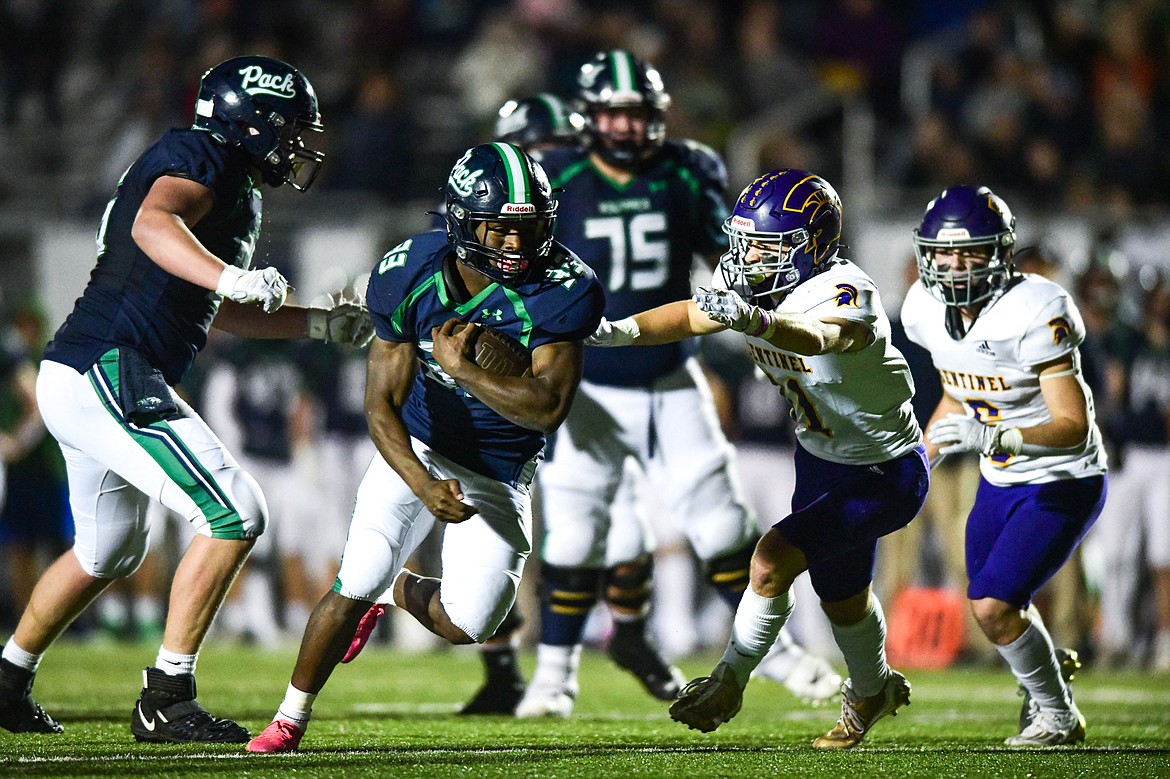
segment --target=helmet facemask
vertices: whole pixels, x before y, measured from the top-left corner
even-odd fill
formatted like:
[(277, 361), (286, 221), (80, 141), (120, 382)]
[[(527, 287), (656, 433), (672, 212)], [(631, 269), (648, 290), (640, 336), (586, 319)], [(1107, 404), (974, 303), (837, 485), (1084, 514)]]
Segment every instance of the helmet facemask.
[[(454, 247), (458, 258), (494, 281), (507, 285), (521, 283), (531, 280), (544, 270), (543, 261), (551, 248), (556, 218), (554, 201), (553, 209), (539, 214), (531, 204), (516, 204), (517, 207), (528, 206), (532, 211), (522, 216), (509, 216), (505, 214), (470, 213), (462, 205), (455, 203), (450, 206), (447, 216), (448, 231), (455, 235)], [(511, 250), (504, 247), (505, 235), (513, 230), (519, 234), (519, 249)]]
[(727, 286), (746, 299), (755, 302), (771, 298), (780, 299), (801, 282), (801, 277), (795, 259), (805, 254), (809, 243), (809, 231), (804, 227), (781, 233), (755, 231), (736, 222), (750, 222), (733, 216), (724, 222), (723, 230), (729, 237), (730, 249), (720, 257), (720, 268)]
[[(951, 230), (940, 230), (937, 239), (926, 238), (916, 229), (914, 235), (914, 243), (920, 279), (929, 292), (947, 306), (963, 309), (977, 308), (1001, 294), (1005, 290), (1012, 275), (1011, 249), (1014, 242), (1014, 234), (1005, 231), (990, 241), (986, 236), (970, 237), (964, 228), (956, 228)], [(941, 249), (951, 249), (978, 261), (963, 269), (940, 267), (936, 261), (936, 254)]]

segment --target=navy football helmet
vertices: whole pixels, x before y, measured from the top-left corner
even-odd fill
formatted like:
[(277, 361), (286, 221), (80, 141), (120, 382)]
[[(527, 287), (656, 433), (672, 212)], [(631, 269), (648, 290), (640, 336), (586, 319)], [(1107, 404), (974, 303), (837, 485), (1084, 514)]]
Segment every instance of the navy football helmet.
[[(1006, 203), (988, 188), (964, 185), (946, 189), (928, 204), (920, 226), (912, 232), (920, 277), (925, 287), (937, 298), (949, 306), (957, 308), (975, 308), (1005, 291), (1014, 272), (1012, 252), (1015, 241), (1015, 219)], [(988, 257), (986, 263), (977, 263), (964, 270), (941, 269), (934, 259), (939, 248), (978, 251)]]
[(825, 268), (835, 259), (839, 248), (842, 226), (842, 204), (834, 188), (820, 176), (799, 169), (783, 169), (770, 172), (758, 178), (743, 190), (723, 228), (730, 240), (730, 249), (720, 257), (720, 267), (727, 285), (746, 299), (758, 302), (777, 299)]
[[(577, 82), (578, 110), (584, 117), (584, 135), (587, 145), (604, 159), (619, 167), (629, 167), (637, 164), (649, 156), (661, 146), (665, 139), (665, 112), (670, 103), (670, 96), (665, 90), (661, 76), (655, 68), (625, 50), (615, 49), (598, 53), (581, 67)], [(644, 108), (648, 112), (645, 138), (638, 140), (609, 138), (597, 129), (596, 114), (607, 109)]]
[[(451, 171), (446, 188), (446, 220), (448, 240), (460, 260), (497, 282), (509, 285), (534, 280), (544, 273), (547, 257), (552, 246), (557, 204), (545, 171), (535, 160), (514, 144), (496, 142), (469, 148), (459, 159)], [(514, 223), (520, 232), (521, 245), (518, 251), (488, 247), (477, 235), (477, 228), (486, 223)]]
[(316, 95), (310, 83), (298, 69), (282, 61), (263, 56), (244, 56), (227, 60), (209, 69), (202, 77), (195, 109), (194, 127), (209, 131), (216, 139), (227, 145), (241, 148), (261, 171), (265, 183), (275, 187), (287, 183), (301, 191), (311, 186), (324, 159), (323, 154), (304, 145), (301, 133), (323, 131)]
[(500, 108), (495, 128), (495, 139), (517, 145), (530, 152), (538, 150), (543, 147), (572, 145), (578, 142), (584, 121), (580, 115), (571, 111), (559, 97), (549, 93), (541, 93), (519, 100), (509, 100)]

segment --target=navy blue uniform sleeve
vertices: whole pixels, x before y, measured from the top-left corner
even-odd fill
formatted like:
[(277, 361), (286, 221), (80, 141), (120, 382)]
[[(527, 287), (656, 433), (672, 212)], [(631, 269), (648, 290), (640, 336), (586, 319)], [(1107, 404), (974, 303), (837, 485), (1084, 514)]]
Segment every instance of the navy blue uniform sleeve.
[(685, 140), (680, 142), (685, 167), (697, 182), (698, 196), (696, 207), (696, 223), (698, 227), (698, 245), (694, 248), (700, 253), (706, 255), (723, 252), (728, 244), (721, 227), (730, 213), (727, 204), (727, 169), (721, 157), (710, 147), (691, 140)]
[(562, 262), (550, 269), (546, 276), (546, 283), (551, 284), (541, 293), (542, 303), (548, 305), (549, 314), (541, 318), (537, 323), (529, 343), (532, 349), (544, 343), (582, 340), (595, 332), (600, 322), (605, 306), (605, 293), (594, 272), (563, 246), (557, 245), (552, 251), (561, 253)]
[(415, 238), (411, 238), (399, 244), (386, 253), (371, 273), (366, 292), (366, 302), (379, 339), (395, 342), (416, 342), (413, 320), (414, 308), (401, 305), (409, 293), (413, 275), (407, 265), (407, 259)]

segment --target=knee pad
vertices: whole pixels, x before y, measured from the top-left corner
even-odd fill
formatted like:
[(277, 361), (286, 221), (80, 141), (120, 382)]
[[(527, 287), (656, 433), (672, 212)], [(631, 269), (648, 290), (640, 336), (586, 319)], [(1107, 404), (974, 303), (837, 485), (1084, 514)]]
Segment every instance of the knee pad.
[(260, 486), (252, 476), (237, 466), (219, 474), (219, 483), (225, 490), (228, 500), (228, 506), (216, 506), (214, 510), (203, 509), (207, 519), (206, 534), (214, 538), (233, 539), (257, 538), (265, 532), (269, 519), (268, 507)]
[(597, 602), (603, 573), (602, 569), (570, 568), (552, 565), (546, 563), (541, 566), (541, 598), (543, 606), (554, 613), (573, 616), (586, 616)]
[(612, 566), (605, 571), (604, 582), (606, 602), (618, 607), (644, 613), (650, 597), (653, 566), (653, 560), (649, 555), (630, 562)]
[(126, 538), (122, 544), (116, 548), (95, 550), (96, 558), (88, 560), (83, 557), (75, 546), (74, 551), (82, 569), (90, 576), (102, 579), (115, 579), (127, 577), (136, 572), (144, 560), (148, 551), (148, 535), (144, 533)]
[(746, 589), (750, 581), (750, 570), (751, 560), (759, 537), (755, 536), (739, 550), (707, 561), (704, 566), (704, 575), (711, 586), (721, 593), (738, 595)]

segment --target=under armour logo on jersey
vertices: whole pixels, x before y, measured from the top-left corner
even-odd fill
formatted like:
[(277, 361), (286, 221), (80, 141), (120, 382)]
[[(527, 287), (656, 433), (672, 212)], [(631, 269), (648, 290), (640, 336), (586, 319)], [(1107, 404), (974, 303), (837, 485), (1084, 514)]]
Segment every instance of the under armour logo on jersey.
[(835, 286), (839, 291), (836, 297), (836, 302), (838, 307), (850, 306), (855, 307), (859, 307), (858, 300), (858, 291), (856, 287), (849, 284), (842, 283)]
[(265, 72), (261, 66), (253, 64), (242, 69), (238, 72), (243, 76), (241, 87), (247, 94), (265, 94), (285, 98), (294, 98), (296, 93), (292, 73), (280, 74), (270, 74)]
[(493, 319), (498, 322), (502, 319), (502, 309), (497, 309), (493, 311), (488, 309), (483, 309), (481, 312), (481, 319)]
[(991, 357), (996, 357), (995, 352), (991, 348), (986, 340), (982, 340), (977, 346), (975, 350), (979, 353)]
[(1063, 317), (1056, 317), (1048, 321), (1048, 325), (1053, 331), (1053, 344), (1059, 344), (1070, 336), (1072, 328), (1067, 319)]

